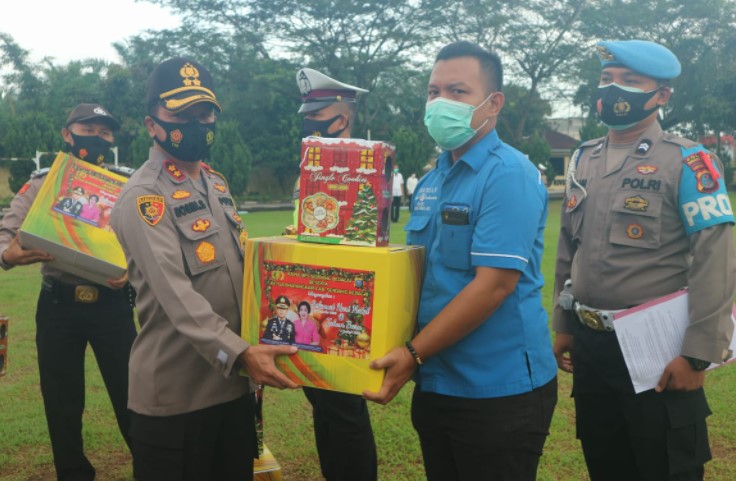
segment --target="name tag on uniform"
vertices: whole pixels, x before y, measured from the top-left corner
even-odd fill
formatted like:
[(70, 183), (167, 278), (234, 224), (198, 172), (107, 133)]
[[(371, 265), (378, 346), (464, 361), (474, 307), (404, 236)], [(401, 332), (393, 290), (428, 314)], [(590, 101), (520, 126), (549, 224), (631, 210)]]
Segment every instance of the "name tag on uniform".
[(441, 215), (442, 223), (450, 225), (465, 225), (469, 224), (470, 206), (466, 204), (447, 203), (442, 205)]

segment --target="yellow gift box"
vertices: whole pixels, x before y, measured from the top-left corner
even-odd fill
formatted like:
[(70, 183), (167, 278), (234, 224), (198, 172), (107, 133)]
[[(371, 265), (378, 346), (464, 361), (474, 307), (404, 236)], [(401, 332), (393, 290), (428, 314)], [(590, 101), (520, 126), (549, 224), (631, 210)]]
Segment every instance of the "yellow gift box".
[(296, 344), (300, 349), (295, 355), (277, 357), (277, 367), (299, 385), (359, 394), (366, 390), (379, 391), (385, 372), (370, 369), (369, 363), (409, 340), (414, 331), (423, 269), (423, 247), (396, 245), (372, 248), (301, 243), (289, 236), (248, 239), (246, 250), (242, 336), (249, 344)]
[(254, 460), (254, 474), (253, 481), (282, 481), (282, 477), (281, 466), (265, 444), (263, 450), (259, 458)]
[(123, 275), (127, 267), (123, 250), (109, 224), (110, 213), (127, 178), (62, 152), (58, 154), (20, 229), (20, 242), (23, 247), (40, 249), (54, 255), (54, 260), (49, 265), (105, 286), (107, 278), (117, 278)]

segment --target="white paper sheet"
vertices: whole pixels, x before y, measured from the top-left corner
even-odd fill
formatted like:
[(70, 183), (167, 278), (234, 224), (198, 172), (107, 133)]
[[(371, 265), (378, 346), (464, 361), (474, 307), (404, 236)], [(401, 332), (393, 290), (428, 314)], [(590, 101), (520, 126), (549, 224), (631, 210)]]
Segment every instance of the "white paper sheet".
[[(687, 290), (682, 290), (664, 297), (656, 299), (636, 307), (615, 314), (614, 319), (615, 331), (636, 393), (652, 389), (656, 386), (667, 364), (680, 354), (684, 336), (689, 323)], [(736, 333), (736, 305), (731, 316), (734, 326), (734, 333)], [(736, 335), (732, 339), (730, 350), (736, 352)], [(709, 369), (717, 367), (724, 364), (712, 364)], [(733, 355), (726, 363), (736, 361)]]

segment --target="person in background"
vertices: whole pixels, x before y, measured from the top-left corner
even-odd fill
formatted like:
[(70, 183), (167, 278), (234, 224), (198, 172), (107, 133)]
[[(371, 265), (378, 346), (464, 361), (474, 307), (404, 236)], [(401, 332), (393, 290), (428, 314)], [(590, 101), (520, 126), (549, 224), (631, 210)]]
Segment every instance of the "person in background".
[(391, 215), (391, 221), (395, 223), (398, 222), (400, 212), (400, 208), (404, 198), (404, 179), (401, 173), (398, 165), (394, 165), (392, 176), (392, 201), (390, 217)]
[[(360, 396), (333, 391), (304, 387), (303, 391), (313, 408), (314, 430), (321, 469), (326, 481), (375, 481), (377, 477), (377, 456), (375, 442), (366, 401)], [(350, 138), (355, 120), (358, 96), (369, 91), (333, 79), (313, 69), (303, 68), (297, 72), (296, 79), (302, 98), (302, 104), (298, 112), (303, 115), (301, 138), (316, 135), (329, 138)]]
[(408, 179), (406, 181), (406, 185), (407, 201), (409, 206), (411, 206), (412, 197), (416, 187), (418, 183), (418, 179), (416, 173), (412, 172)]
[[(607, 136), (583, 143), (572, 158), (563, 205), (557, 255), (553, 327), (556, 332), (554, 351), (560, 369), (573, 374), (577, 430), (591, 481), (692, 481), (704, 479), (704, 465), (711, 457), (707, 434), (706, 418), (710, 413), (703, 388), (706, 367), (730, 357), (729, 347), (734, 327), (730, 317), (736, 285), (736, 258), (734, 254), (733, 216), (720, 161), (697, 143), (663, 131), (656, 117), (672, 96), (670, 81), (682, 71), (677, 57), (666, 47), (648, 40), (602, 41), (596, 46), (601, 68), (596, 107), (601, 121), (608, 127)], [(685, 288), (689, 289), (688, 325), (679, 356), (668, 363), (655, 389), (635, 394), (611, 317), (618, 310), (627, 309)]]
[[(126, 406), (128, 386), (128, 358), (136, 334), (127, 275), (108, 281), (106, 286), (96, 284), (46, 264), (54, 259), (49, 253), (36, 249), (23, 249), (17, 234), (50, 169), (43, 169), (33, 173), (11, 202), (10, 210), (0, 221), (0, 267), (6, 270), (18, 266), (40, 263), (43, 276), (36, 314), (36, 342), (41, 389), (58, 481), (91, 481), (97, 473), (85, 455), (82, 431), (82, 419), (85, 406), (85, 354), (88, 343), (92, 348), (114, 410), (120, 432), (129, 447), (130, 414)], [(75, 157), (123, 174), (105, 163), (120, 123), (100, 104), (81, 103), (71, 112), (61, 133), (67, 151)], [(81, 197), (85, 192), (78, 186), (73, 194)], [(75, 200), (78, 210), (74, 215), (81, 211), (83, 205)]]

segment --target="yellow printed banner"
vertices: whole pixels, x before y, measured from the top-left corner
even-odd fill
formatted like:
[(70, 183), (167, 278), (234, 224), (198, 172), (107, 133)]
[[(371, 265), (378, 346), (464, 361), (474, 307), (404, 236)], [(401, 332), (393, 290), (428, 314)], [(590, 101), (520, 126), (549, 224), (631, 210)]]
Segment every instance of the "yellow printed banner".
[(52, 254), (56, 259), (49, 264), (59, 269), (106, 286), (106, 279), (120, 277), (126, 270), (125, 256), (109, 223), (110, 214), (127, 178), (62, 152), (58, 154), (20, 229), (20, 240), (23, 247), (40, 249)]
[(277, 367), (299, 385), (359, 394), (366, 390), (378, 391), (385, 373), (369, 369), (369, 363), (409, 340), (414, 330), (423, 268), (423, 247), (391, 245), (393, 246), (369, 248), (301, 243), (290, 237), (248, 239), (246, 251), (242, 337), (251, 344), (294, 344), (300, 349), (295, 355), (277, 358)]

